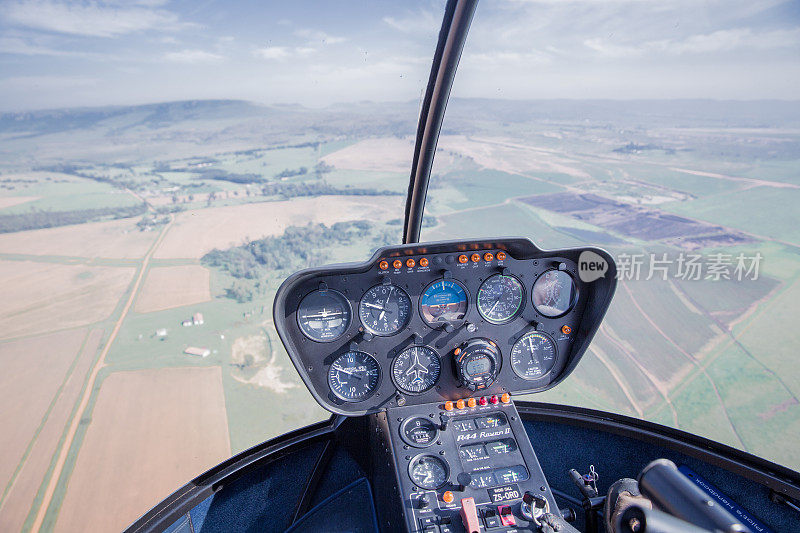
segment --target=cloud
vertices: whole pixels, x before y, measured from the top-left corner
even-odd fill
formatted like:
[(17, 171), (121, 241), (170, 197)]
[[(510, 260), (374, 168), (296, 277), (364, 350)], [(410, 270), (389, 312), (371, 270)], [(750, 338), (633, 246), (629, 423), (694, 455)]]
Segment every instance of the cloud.
[(323, 31), (308, 29), (299, 29), (294, 32), (295, 36), (301, 37), (309, 40), (310, 43), (315, 44), (321, 43), (326, 44), (336, 44), (348, 41), (348, 39), (344, 37), (330, 35)]
[(254, 50), (253, 54), (257, 57), (264, 59), (275, 60), (280, 60), (288, 58), (290, 54), (289, 50), (285, 47), (279, 46), (271, 46), (269, 47), (264, 47)]
[(282, 61), (292, 57), (308, 57), (316, 53), (318, 50), (313, 47), (299, 47), (272, 46), (259, 48), (253, 51), (253, 54), (257, 57), (262, 59)]
[(696, 34), (680, 39), (666, 39), (645, 41), (639, 44), (629, 43), (618, 44), (607, 39), (597, 38), (587, 39), (583, 42), (584, 46), (602, 56), (613, 58), (626, 58), (639, 57), (655, 53), (677, 56), (696, 54), (709, 54), (745, 50), (758, 51), (777, 50), (787, 48), (800, 48), (800, 29), (786, 30), (772, 30), (756, 32), (749, 28), (734, 28), (736, 29), (720, 30), (706, 34)]
[(69, 3), (55, 0), (17, 0), (6, 4), (0, 11), (4, 20), (9, 24), (47, 32), (94, 37), (111, 37), (154, 29), (172, 29), (188, 26), (181, 22), (175, 13), (153, 7), (152, 2), (128, 4), (122, 5), (110, 2)]
[(170, 52), (164, 55), (164, 59), (171, 62), (192, 64), (209, 63), (220, 61), (225, 58), (221, 55), (197, 49), (186, 49), (174, 52)]
[(425, 33), (438, 32), (441, 26), (442, 20), (442, 16), (440, 12), (435, 13), (430, 10), (420, 10), (407, 16), (397, 17), (387, 16), (382, 18), (382, 22), (394, 29), (403, 33)]

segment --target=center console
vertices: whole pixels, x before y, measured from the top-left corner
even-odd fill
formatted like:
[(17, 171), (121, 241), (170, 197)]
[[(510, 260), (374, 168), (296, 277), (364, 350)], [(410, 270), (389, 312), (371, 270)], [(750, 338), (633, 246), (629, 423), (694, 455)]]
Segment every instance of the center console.
[(301, 271), (289, 277), (278, 290), (273, 311), (275, 326), (291, 360), (314, 398), (329, 411), (361, 420), (369, 426), (370, 442), (350, 444), (354, 456), (369, 454), (373, 490), (382, 529), (430, 533), (538, 530), (541, 515), (559, 512), (511, 397), (544, 390), (554, 386), (571, 374), (599, 326), (616, 286), (614, 261), (606, 252), (595, 248), (543, 251), (526, 239), (514, 238), (417, 244), (382, 248), (366, 263), (329, 266)]

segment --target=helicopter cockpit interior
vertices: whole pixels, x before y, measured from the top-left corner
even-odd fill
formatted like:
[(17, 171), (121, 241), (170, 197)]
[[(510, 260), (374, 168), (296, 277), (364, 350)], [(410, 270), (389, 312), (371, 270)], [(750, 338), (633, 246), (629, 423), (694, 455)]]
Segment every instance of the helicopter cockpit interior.
[(617, 268), (613, 256), (596, 247), (543, 250), (530, 240), (513, 236), (418, 243), (432, 164), (447, 102), (476, 1), (450, 0), (447, 4), (420, 117), (405, 211), (403, 244), (379, 248), (365, 261), (304, 269), (288, 277), (278, 290), (273, 309), (274, 325), (298, 375), (317, 403), (333, 415), (329, 420), (275, 438), (235, 456), (187, 484), (135, 522), (127, 531), (407, 531), (415, 533), (586, 532), (742, 532), (795, 531), (800, 527), (800, 476), (791, 470), (711, 440), (635, 418), (588, 409), (516, 400), (557, 386), (574, 371), (601, 324), (617, 288)]

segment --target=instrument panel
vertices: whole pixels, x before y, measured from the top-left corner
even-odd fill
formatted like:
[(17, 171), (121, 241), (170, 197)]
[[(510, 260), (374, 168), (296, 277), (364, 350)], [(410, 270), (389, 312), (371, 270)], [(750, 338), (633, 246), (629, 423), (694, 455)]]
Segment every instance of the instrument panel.
[[(284, 281), (276, 296), (274, 308), (275, 326), (296, 368), (317, 401), (328, 410), (342, 414), (359, 415), (399, 406), (451, 401), (481, 395), (543, 391), (561, 381), (574, 368), (605, 313), (616, 283), (614, 262), (606, 252), (595, 248), (543, 251), (525, 238), (429, 243), (382, 248), (366, 263), (328, 266), (300, 271)], [(589, 251), (609, 264), (606, 275), (588, 283), (581, 280), (578, 263), (582, 252)], [(433, 465), (428, 461), (421, 461), (420, 468)]]

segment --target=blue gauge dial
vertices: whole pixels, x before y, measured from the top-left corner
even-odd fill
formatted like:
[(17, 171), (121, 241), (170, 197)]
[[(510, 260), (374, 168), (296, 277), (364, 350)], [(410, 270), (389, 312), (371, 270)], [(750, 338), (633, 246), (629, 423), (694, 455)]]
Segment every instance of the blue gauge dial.
[(454, 280), (441, 279), (429, 284), (424, 291), (420, 299), (420, 313), (424, 321), (429, 325), (435, 328), (450, 323), (456, 323), (464, 320), (468, 307), (468, 300), (466, 290), (461, 284)]

